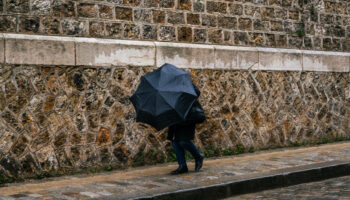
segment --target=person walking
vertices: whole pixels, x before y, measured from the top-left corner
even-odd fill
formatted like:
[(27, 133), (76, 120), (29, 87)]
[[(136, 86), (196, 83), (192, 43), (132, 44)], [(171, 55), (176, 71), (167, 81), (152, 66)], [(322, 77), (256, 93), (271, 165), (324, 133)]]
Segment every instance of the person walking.
[(170, 173), (174, 175), (185, 173), (189, 172), (188, 171), (188, 169), (185, 156), (185, 150), (189, 151), (195, 160), (195, 171), (199, 171), (203, 165), (204, 155), (200, 153), (196, 146), (195, 146), (191, 140), (195, 139), (194, 138), (195, 130), (196, 123), (190, 123), (186, 124), (178, 124), (170, 126), (168, 130), (168, 138), (172, 143), (173, 148), (176, 156), (179, 167), (175, 170)]
[[(195, 160), (195, 172), (199, 171), (203, 165), (204, 155), (200, 153), (197, 147), (193, 144), (192, 140), (194, 139), (196, 123), (202, 123), (205, 119), (204, 111), (203, 113), (203, 117), (199, 117), (199, 121), (196, 116), (192, 117), (194, 111), (193, 108), (199, 108), (203, 111), (198, 101), (197, 99), (193, 105), (190, 111), (188, 119), (184, 122), (169, 126), (167, 139), (171, 141), (179, 166), (176, 170), (172, 171), (171, 174), (174, 175), (180, 174), (189, 172), (188, 171), (185, 155), (185, 150), (189, 151)], [(200, 93), (199, 89), (195, 86), (194, 87), (196, 92), (199, 98)]]

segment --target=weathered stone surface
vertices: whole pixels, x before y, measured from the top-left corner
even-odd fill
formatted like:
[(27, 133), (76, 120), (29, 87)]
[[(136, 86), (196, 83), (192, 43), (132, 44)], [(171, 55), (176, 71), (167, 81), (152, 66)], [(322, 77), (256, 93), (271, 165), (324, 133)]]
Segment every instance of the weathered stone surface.
[(175, 41), (176, 39), (175, 27), (171, 26), (161, 26), (159, 32), (159, 39), (162, 41)]
[(51, 1), (49, 0), (31, 0), (31, 13), (35, 15), (46, 15), (50, 13), (51, 5)]
[(16, 32), (16, 26), (17, 22), (16, 17), (3, 15), (4, 16), (0, 16), (0, 31), (3, 32)]
[(185, 20), (184, 13), (171, 12), (167, 12), (167, 22), (173, 24), (184, 24), (185, 22)]
[(5, 41), (2, 34), (0, 34), (0, 63), (4, 63), (5, 61), (5, 55), (4, 57), (5, 53), (4, 44)]
[(124, 24), (123, 31), (124, 31), (123, 36), (124, 38), (131, 39), (140, 39), (140, 35), (141, 29), (140, 31), (140, 26), (139, 26), (135, 24)]
[(103, 37), (105, 35), (104, 28), (104, 24), (103, 22), (99, 22), (91, 21), (89, 25), (89, 32), (92, 37)]
[(115, 8), (116, 18), (122, 20), (132, 21), (132, 10), (131, 8), (121, 7), (117, 7)]
[(223, 2), (217, 2), (211, 1), (207, 1), (207, 6), (206, 4), (207, 12), (209, 13), (216, 12), (224, 14), (227, 12), (227, 4)]
[(193, 41), (196, 43), (205, 43), (207, 40), (207, 33), (206, 29), (194, 29), (193, 37)]
[[(135, 111), (128, 98), (136, 89), (142, 76), (156, 67), (111, 67), (107, 69), (91, 67), (69, 67), (59, 68), (32, 66), (25, 67), (21, 66), (1, 67), (0, 69), (0, 99), (5, 102), (0, 110), (0, 128), (3, 132), (0, 136), (0, 152), (12, 155), (0, 158), (0, 165), (10, 176), (29, 177), (36, 173), (64, 173), (68, 170), (80, 170), (81, 166), (90, 167), (102, 164), (124, 167), (165, 161), (172, 148), (166, 140), (167, 129), (157, 132), (150, 126), (135, 122)], [(197, 126), (195, 142), (203, 152), (212, 151), (219, 152), (237, 145), (247, 150), (251, 148), (257, 149), (292, 145), (296, 142), (318, 142), (323, 138), (334, 138), (340, 135), (346, 136), (350, 129), (348, 122), (350, 111), (349, 105), (350, 77), (349, 72), (315, 72), (255, 70), (259, 69), (257, 60), (259, 52), (243, 47), (233, 47), (210, 49), (203, 45), (200, 51), (195, 51), (187, 44), (188, 52), (177, 53), (179, 46), (161, 46), (160, 51), (167, 50), (179, 56), (196, 54), (207, 58), (196, 57), (201, 60), (214, 60), (215, 56), (220, 58), (215, 67), (223, 69), (197, 69), (199, 65), (192, 64), (200, 61), (183, 59), (189, 64), (182, 67), (191, 74), (193, 81), (201, 90), (200, 101), (208, 117), (206, 122)], [(28, 103), (20, 103), (21, 94)], [(35, 89), (25, 89), (29, 82)], [(19, 170), (25, 172), (20, 174)]]
[(216, 27), (218, 23), (218, 21), (217, 16), (213, 15), (201, 15), (202, 21), (202, 25), (205, 26), (212, 27)]
[(178, 27), (178, 40), (182, 42), (191, 42), (192, 40), (192, 29), (188, 27)]
[(150, 23), (152, 22), (152, 14), (151, 10), (141, 9), (134, 9), (133, 14), (134, 18), (133, 16), (133, 21), (143, 22)]
[(6, 0), (6, 10), (13, 13), (28, 13), (29, 11), (30, 5), (30, 1), (28, 0)]
[(165, 23), (165, 11), (155, 10), (152, 12), (153, 20), (153, 22), (156, 23)]
[(40, 19), (37, 17), (32, 17), (34, 18), (28, 17), (21, 17), (19, 20), (19, 32), (26, 33), (37, 33), (39, 30), (40, 23)]
[(259, 70), (266, 70), (297, 71), (301, 71), (303, 68), (302, 54), (300, 51), (294, 50), (284, 50), (266, 51), (265, 49), (261, 51), (259, 51)]
[(192, 1), (190, 0), (179, 0), (178, 3), (178, 9), (184, 10), (188, 10), (191, 11), (192, 5)]
[(99, 5), (99, 17), (105, 19), (113, 19), (113, 6), (105, 5)]
[(153, 40), (157, 39), (157, 26), (153, 25), (144, 25), (142, 28), (142, 33), (143, 31), (142, 38), (144, 39), (148, 39)]
[(20, 157), (25, 151), (28, 145), (29, 141), (27, 137), (26, 136), (23, 136), (19, 137), (13, 146), (12, 145), (11, 152), (18, 157)]
[(10, 156), (6, 156), (8, 157), (3, 157), (0, 161), (0, 165), (6, 170), (9, 172), (10, 176), (15, 177), (17, 177), (20, 172), (20, 167), (16, 160), (12, 157)]
[(39, 38), (29, 40), (21, 36), (18, 37), (14, 35), (7, 38), (5, 42), (6, 46), (5, 58), (7, 63), (14, 64), (36, 64), (59, 65), (75, 65), (74, 50), (74, 41), (57, 41), (45, 40), (45, 37), (37, 36)]
[(187, 13), (186, 15), (187, 19), (187, 23), (190, 24), (195, 25), (199, 25), (200, 23), (200, 16), (199, 14)]
[(237, 69), (237, 50), (236, 52), (234, 48), (229, 48), (231, 47), (224, 48), (216, 47), (215, 50), (215, 58), (216, 62), (215, 64), (215, 68), (232, 69)]
[(83, 3), (82, 3), (77, 6), (78, 16), (80, 17), (93, 18), (97, 17), (97, 12), (98, 14), (97, 7), (96, 9), (95, 4)]
[(349, 72), (350, 70), (350, 55), (346, 54), (336, 53), (329, 54), (325, 53), (321, 53), (319, 54), (315, 52), (309, 51), (311, 52), (307, 52), (303, 53), (303, 70), (306, 71), (328, 71), (345, 72)]
[[(15, 32), (35, 34), (84, 36), (89, 37), (131, 39), (159, 41), (171, 41), (191, 43), (197, 42), (211, 44), (271, 47), (334, 51), (349, 51), (347, 43), (349, 32), (349, 22), (350, 16), (348, 3), (340, 2), (332, 3), (320, 1), (299, 1), (293, 0), (268, 2), (267, 0), (250, 1), (178, 0), (150, 0), (146, 1), (136, 0), (108, 0), (104, 1), (66, 0), (1, 0), (0, 32)], [(161, 35), (160, 26), (172, 24), (183, 29), (192, 29), (192, 37), (194, 37), (194, 29), (205, 29), (208, 34), (208, 39), (204, 42), (195, 39), (189, 40), (177, 36), (173, 39), (165, 39)], [(279, 42), (271, 42), (272, 34), (277, 34), (281, 35)], [(152, 34), (143, 34), (144, 28), (152, 30)], [(115, 27), (109, 24), (122, 24)], [(178, 30), (174, 30), (177, 35)], [(234, 31), (238, 32), (229, 34)], [(157, 27), (157, 31), (153, 30)]]
[(234, 17), (218, 17), (218, 26), (223, 28), (232, 29), (236, 29), (237, 27), (237, 19)]
[(179, 67), (184, 68), (214, 68), (214, 64), (213, 60), (215, 59), (214, 50), (213, 48), (205, 46), (201, 46), (201, 48), (191, 48), (191, 45), (181, 44), (157, 43), (156, 42), (157, 54), (157, 61), (156, 66), (160, 66), (165, 63), (171, 63)]
[(52, 18), (48, 17), (50, 18), (44, 18), (41, 20), (42, 26), (40, 32), (50, 35), (56, 35), (60, 33), (59, 28), (60, 23), (58, 19)]
[(173, 8), (175, 5), (175, 0), (159, 0), (159, 6), (163, 8)]
[(258, 69), (259, 63), (259, 58), (258, 51), (253, 50), (255, 49), (250, 49), (240, 48), (238, 52), (237, 53), (237, 68), (240, 69), (251, 69), (255, 70)]
[(75, 16), (75, 2), (71, 1), (61, 0), (56, 0), (52, 2), (52, 5), (53, 15), (57, 17), (71, 17)]
[(111, 131), (109, 129), (105, 128), (101, 128), (98, 133), (96, 140), (96, 145), (100, 146), (105, 145), (109, 143), (110, 143), (111, 139)]
[(1, 152), (5, 154), (9, 152), (11, 148), (16, 141), (17, 134), (13, 131), (9, 129), (4, 125), (0, 124), (0, 127), (2, 131), (2, 133), (0, 137), (0, 148)]
[(223, 39), (223, 35), (222, 30), (218, 29), (210, 29), (208, 32), (208, 39), (211, 43), (218, 44), (222, 43)]
[(123, 28), (121, 23), (115, 23), (109, 22), (111, 23), (105, 23), (106, 27), (106, 34), (108, 37), (115, 38), (122, 38), (123, 36)]
[(51, 146), (46, 146), (38, 151), (36, 154), (36, 156), (41, 167), (44, 171), (48, 172), (53, 171), (58, 169), (58, 162), (55, 155), (54, 150)]
[(152, 43), (146, 42), (136, 42), (104, 40), (97, 43), (91, 43), (96, 40), (83, 39), (77, 40), (76, 47), (76, 53), (77, 65), (100, 66), (107, 66), (114, 65), (125, 66), (129, 65), (140, 66), (150, 66), (154, 65), (155, 49)]
[(71, 35), (84, 36), (86, 35), (87, 28), (85, 27), (87, 26), (85, 21), (81, 21), (68, 19), (66, 20), (62, 20), (61, 25), (62, 23), (62, 30), (63, 34), (67, 35)]

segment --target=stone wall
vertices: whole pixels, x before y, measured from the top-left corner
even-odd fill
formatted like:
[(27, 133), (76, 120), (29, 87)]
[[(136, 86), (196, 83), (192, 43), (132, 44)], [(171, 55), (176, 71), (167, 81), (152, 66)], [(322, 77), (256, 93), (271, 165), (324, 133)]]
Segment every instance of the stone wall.
[(233, 0), (117, 0), (0, 0), (0, 32), (23, 33), (49, 35), (62, 35), (122, 39), (162, 41), (193, 43), (236, 45), (321, 50), (334, 51), (350, 51), (350, 1), (344, 0)]
[[(35, 177), (39, 174), (64, 174), (101, 166), (111, 166), (118, 169), (129, 166), (159, 163), (172, 159), (170, 143), (166, 141), (166, 130), (158, 132), (146, 125), (135, 122), (135, 112), (128, 98), (135, 91), (141, 76), (155, 68), (151, 66), (145, 67), (120, 67), (116, 66), (107, 68), (74, 66), (59, 67), (30, 65), (16, 65), (0, 64), (0, 172), (11, 177)], [(350, 72), (344, 72), (259, 71), (243, 70), (186, 69), (202, 92), (200, 100), (208, 117), (207, 122), (197, 126), (196, 143), (202, 151), (210, 155), (245, 150), (288, 146), (298, 143), (310, 143), (328, 139), (350, 136), (350, 100), (348, 95), (350, 91)]]

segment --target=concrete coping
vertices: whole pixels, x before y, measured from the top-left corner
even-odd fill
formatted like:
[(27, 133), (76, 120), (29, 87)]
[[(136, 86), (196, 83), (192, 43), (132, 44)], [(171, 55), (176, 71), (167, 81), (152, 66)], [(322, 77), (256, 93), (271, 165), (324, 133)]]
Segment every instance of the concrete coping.
[(162, 42), (106, 39), (75, 37), (48, 36), (36, 35), (16, 34), (0, 33), (0, 63), (10, 64), (75, 66), (107, 67), (114, 66), (160, 66), (165, 63), (170, 63), (182, 68), (211, 69), (242, 70), (264, 70), (287, 71), (314, 71), (337, 72), (350, 72), (350, 53), (291, 49), (250, 47), (197, 44)]

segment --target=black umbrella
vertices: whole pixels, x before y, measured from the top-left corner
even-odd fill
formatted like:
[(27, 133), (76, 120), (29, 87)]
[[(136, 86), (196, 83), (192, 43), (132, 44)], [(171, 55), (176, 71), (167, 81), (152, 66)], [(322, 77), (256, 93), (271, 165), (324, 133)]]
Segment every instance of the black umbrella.
[(156, 128), (158, 131), (168, 126), (184, 121), (192, 105), (197, 98), (198, 97), (195, 91), (194, 87), (190, 78), (190, 74), (170, 64), (164, 64), (159, 68), (141, 77), (141, 82), (136, 91), (131, 97), (130, 99), (136, 110), (136, 121), (149, 124)]

